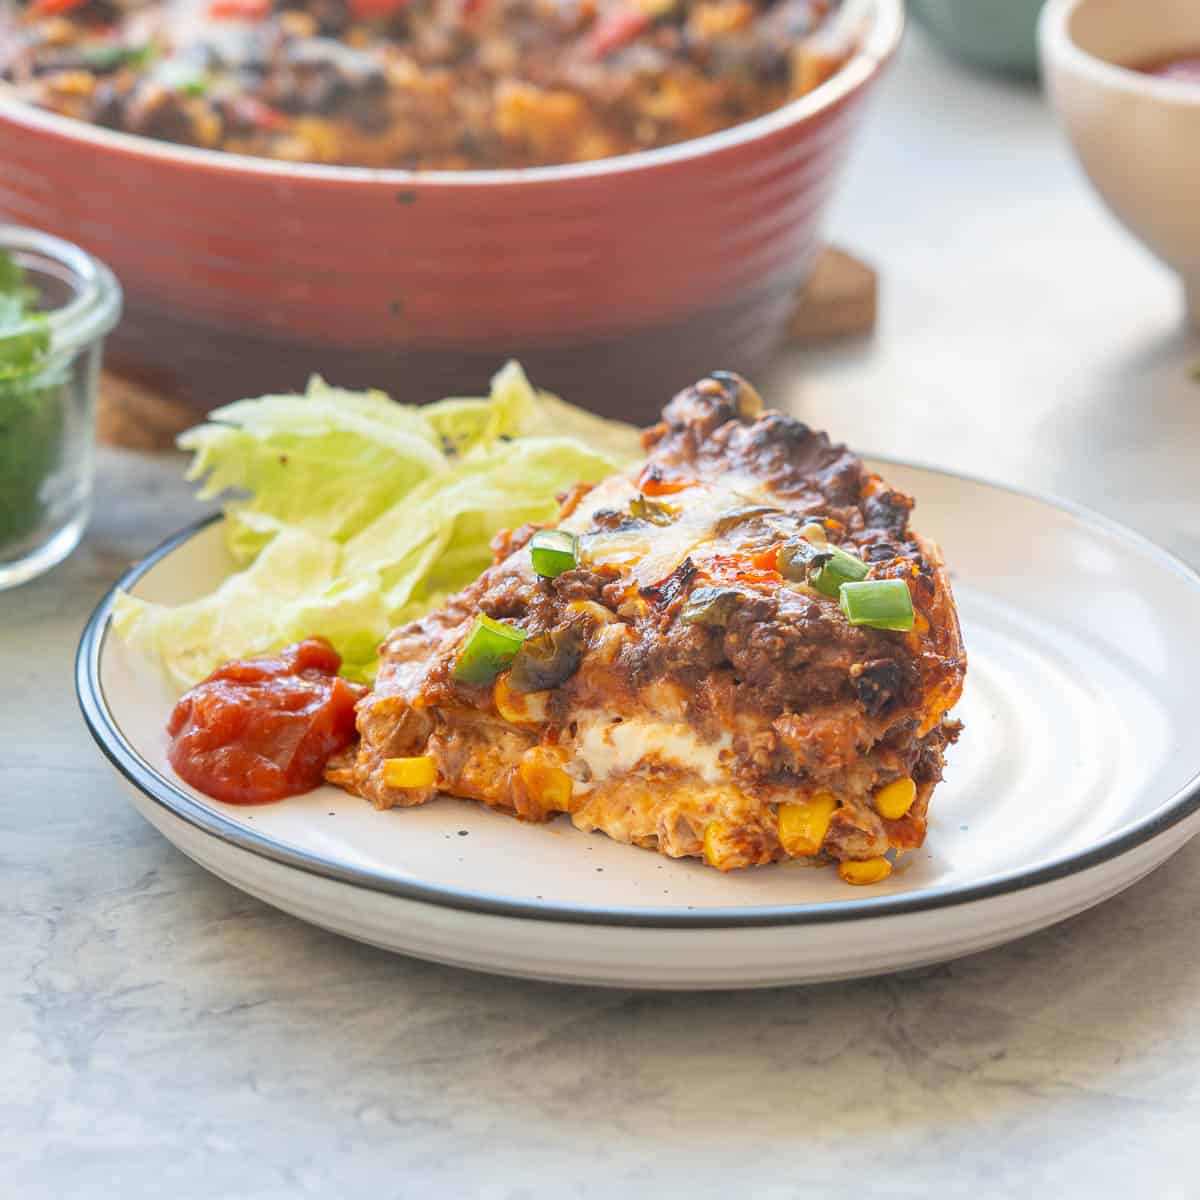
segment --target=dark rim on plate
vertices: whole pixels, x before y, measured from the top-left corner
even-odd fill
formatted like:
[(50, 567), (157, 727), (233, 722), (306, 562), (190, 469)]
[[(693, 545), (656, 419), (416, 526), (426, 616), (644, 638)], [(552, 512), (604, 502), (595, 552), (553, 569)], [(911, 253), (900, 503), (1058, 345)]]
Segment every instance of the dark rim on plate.
[[(99, 603), (84, 628), (76, 656), (76, 690), (84, 720), (97, 745), (120, 774), (157, 805), (206, 834), (276, 863), (335, 881), (441, 907), (479, 914), (599, 926), (628, 926), (673, 929), (736, 928), (817, 924), (901, 915), (962, 905), (1054, 882), (1116, 858), (1144, 844), (1200, 811), (1200, 771), (1152, 814), (1086, 849), (1031, 870), (1013, 870), (969, 887), (937, 887), (913, 893), (784, 906), (680, 910), (553, 905), (531, 900), (508, 899), (482, 892), (410, 882), (379, 871), (347, 867), (322, 856), (287, 846), (246, 828), (198, 800), (149, 764), (129, 742), (107, 705), (100, 677), (100, 662), (111, 627), (111, 611), (117, 591), (128, 590), (174, 550), (222, 518), (219, 513), (193, 523), (168, 538), (127, 571)], [(1083, 506), (963, 473), (880, 455), (863, 455), (878, 462), (927, 472), (1002, 491), (1052, 507), (1107, 535), (1124, 540), (1160, 562), (1200, 594), (1200, 575), (1181, 559), (1140, 534)]]

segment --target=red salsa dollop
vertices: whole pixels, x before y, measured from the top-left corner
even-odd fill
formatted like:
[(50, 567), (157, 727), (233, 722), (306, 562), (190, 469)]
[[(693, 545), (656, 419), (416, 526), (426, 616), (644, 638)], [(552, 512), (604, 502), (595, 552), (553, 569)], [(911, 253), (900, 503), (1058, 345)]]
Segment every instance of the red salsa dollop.
[(229, 804), (259, 804), (308, 791), (320, 785), (327, 760), (355, 740), (355, 704), (368, 690), (338, 677), (341, 658), (325, 640), (312, 638), (288, 647), (275, 654), (225, 663), (178, 701), (166, 729), (172, 740), (168, 758), (179, 776), (199, 791)]

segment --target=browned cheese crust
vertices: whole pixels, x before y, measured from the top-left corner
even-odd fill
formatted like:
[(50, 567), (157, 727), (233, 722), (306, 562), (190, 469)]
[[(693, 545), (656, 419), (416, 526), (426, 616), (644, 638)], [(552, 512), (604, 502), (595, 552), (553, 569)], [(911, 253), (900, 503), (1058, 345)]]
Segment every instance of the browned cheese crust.
[[(949, 582), (939, 551), (908, 527), (913, 502), (867, 469), (857, 456), (794, 418), (763, 410), (755, 391), (737, 376), (720, 373), (677, 395), (645, 437), (646, 467), (566, 498), (558, 524), (579, 534), (581, 565), (551, 580), (538, 577), (530, 566), (529, 529), (497, 538), (497, 563), (441, 610), (394, 632), (385, 644), (376, 689), (360, 706), (358, 754), (332, 769), (329, 778), (382, 808), (421, 804), (440, 790), (538, 821), (566, 810), (577, 827), (727, 869), (794, 857), (859, 861), (922, 845), (930, 797), (959, 726), (946, 715), (961, 693), (966, 661)], [(836, 600), (779, 574), (779, 550), (816, 519), (832, 541), (859, 554), (876, 578), (902, 578), (911, 592), (917, 623), (909, 634), (851, 626)], [(530, 691), (529, 671), (505, 671), (490, 686), (457, 682), (454, 666), (472, 620), (479, 611), (527, 631), (527, 645), (556, 650), (547, 685)], [(436, 789), (392, 788), (383, 781), (384, 760), (429, 754), (436, 764)], [(890, 820), (875, 808), (880, 788), (908, 778), (916, 796), (907, 812)], [(806, 846), (785, 814), (818, 838)], [(704, 612), (700, 600), (723, 595)]]

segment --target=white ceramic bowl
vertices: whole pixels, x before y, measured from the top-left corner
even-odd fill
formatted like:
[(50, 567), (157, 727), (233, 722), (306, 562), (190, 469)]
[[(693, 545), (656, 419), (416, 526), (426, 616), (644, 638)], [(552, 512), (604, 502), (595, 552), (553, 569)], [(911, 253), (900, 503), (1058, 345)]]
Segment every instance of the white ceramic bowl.
[(1181, 274), (1192, 320), (1200, 326), (1200, 86), (1150, 76), (1132, 67), (1173, 56), (1200, 53), (1200, 2), (1196, 0), (1050, 0), (1042, 14), (1039, 36), (1042, 69), (1050, 100), (1087, 174), (1116, 217), (1161, 260)]

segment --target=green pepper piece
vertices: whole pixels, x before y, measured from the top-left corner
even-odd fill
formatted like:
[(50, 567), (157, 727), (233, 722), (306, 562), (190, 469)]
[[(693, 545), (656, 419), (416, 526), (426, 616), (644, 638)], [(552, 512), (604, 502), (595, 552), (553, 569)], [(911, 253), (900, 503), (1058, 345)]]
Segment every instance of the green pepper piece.
[(514, 691), (523, 693), (541, 691), (559, 686), (578, 670), (584, 652), (584, 636), (582, 630), (576, 623), (542, 633), (526, 640), (513, 660), (508, 683)]
[(825, 564), (831, 556), (830, 546), (818, 546), (803, 537), (797, 537), (787, 540), (780, 549), (778, 560), (778, 568), (783, 577), (795, 582), (809, 583), (811, 573)]
[(776, 507), (761, 505), (750, 505), (732, 509), (722, 515), (716, 522), (714, 526), (714, 531), (718, 536), (727, 533), (738, 525), (766, 515), (778, 514), (781, 510)]
[(680, 616), (681, 623), (687, 625), (725, 626), (733, 612), (745, 597), (743, 593), (735, 589), (712, 587), (701, 587), (692, 592), (682, 610)]

